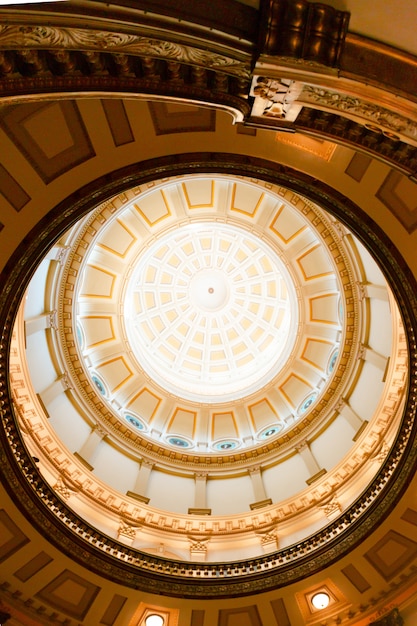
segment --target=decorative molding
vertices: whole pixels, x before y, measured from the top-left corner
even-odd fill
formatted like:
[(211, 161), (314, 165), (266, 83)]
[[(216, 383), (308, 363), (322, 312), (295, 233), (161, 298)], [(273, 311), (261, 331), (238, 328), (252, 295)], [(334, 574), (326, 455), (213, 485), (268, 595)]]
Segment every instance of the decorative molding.
[[(248, 79), (250, 75), (250, 63), (224, 55), (170, 41), (124, 33), (98, 30), (52, 26), (45, 26), (29, 25), (21, 26), (13, 25), (0, 25), (0, 49), (7, 50), (63, 50), (108, 52), (169, 60), (210, 69), (222, 70), (226, 73)], [(56, 63), (68, 66), (72, 57), (62, 54), (55, 57)], [(123, 59), (119, 59), (121, 69)], [(92, 62), (94, 57), (89, 57)]]
[(193, 63), (176, 59), (129, 55), (122, 53), (57, 49), (48, 50), (34, 49), (0, 51), (0, 103), (14, 102), (19, 95), (31, 94), (32, 106), (39, 98), (35, 94), (43, 94), (42, 100), (57, 100), (55, 93), (86, 93), (99, 92), (101, 97), (112, 94), (130, 94), (140, 98), (152, 95), (162, 100), (177, 99), (187, 102), (221, 106), (230, 111), (236, 121), (241, 121), (250, 112), (247, 97), (249, 89), (249, 72), (224, 65), (216, 58), (209, 59), (210, 53), (202, 53), (200, 63), (205, 63), (204, 67), (197, 65), (197, 57)]
[(324, 513), (329, 520), (333, 520), (341, 513), (342, 509), (341, 505), (335, 495), (329, 501), (319, 506), (319, 507)]
[(250, 509), (252, 510), (256, 510), (263, 507), (272, 505), (272, 500), (269, 498), (264, 500), (253, 503), (250, 504)]
[(191, 515), (211, 515), (212, 511), (210, 508), (189, 508), (188, 510), (188, 514)]
[[(353, 334), (344, 342), (343, 349), (346, 360), (339, 364), (332, 380), (312, 411), (303, 416), (302, 428), (285, 430), (279, 437), (266, 441), (254, 450), (242, 450), (237, 457), (235, 453), (219, 456), (213, 455), (202, 457), (184, 449), (179, 453), (172, 449), (166, 450), (161, 442), (153, 442), (136, 430), (120, 432), (118, 415), (114, 415), (108, 405), (103, 403), (101, 395), (93, 392), (88, 376), (80, 377), (79, 373), (85, 370), (79, 356), (73, 349), (76, 341), (74, 328), (63, 321), (66, 314), (62, 313), (61, 337), (62, 357), (66, 362), (70, 370), (74, 386), (94, 412), (102, 419), (109, 431), (109, 436), (114, 433), (135, 449), (139, 449), (147, 458), (154, 457), (161, 466), (169, 453), (169, 465), (199, 467), (201, 472), (208, 467), (212, 470), (216, 465), (223, 468), (243, 466), (260, 458), (263, 462), (276, 455), (278, 448), (287, 450), (289, 446), (298, 445), (299, 440), (305, 438), (305, 428), (331, 409), (330, 406), (343, 391), (343, 386), (348, 374), (349, 366), (356, 356), (352, 347), (357, 340), (358, 331), (353, 326), (348, 330)], [(291, 203), (296, 202), (298, 209), (313, 226), (319, 230), (333, 259), (337, 260), (338, 271), (348, 278), (343, 292), (346, 299), (346, 316), (358, 319), (359, 311), (356, 291), (354, 287), (356, 278), (339, 232), (320, 210), (300, 197), (296, 198), (292, 192), (277, 185), (272, 186), (264, 181), (256, 179), (259, 187), (272, 191)], [(136, 195), (131, 189), (109, 203), (102, 205), (85, 224), (84, 232), (79, 233), (76, 246), (77, 252), (69, 260), (60, 279), (62, 300), (71, 307), (74, 303), (73, 286), (80, 270), (80, 264), (86, 252), (91, 233), (96, 234), (116, 208), (122, 203), (134, 200)], [(142, 189), (136, 188), (136, 194)]]
[(126, 495), (129, 497), (133, 498), (145, 504), (149, 504), (150, 500), (150, 498), (136, 493), (131, 491), (127, 491)]
[(72, 492), (71, 491), (62, 479), (60, 478), (55, 484), (53, 488), (64, 500), (68, 500), (70, 497)]
[(47, 327), (52, 329), (56, 331), (58, 330), (57, 311), (58, 310), (53, 310), (47, 314)]
[[(297, 118), (296, 123), (292, 124), (294, 130), (306, 131), (316, 133), (320, 136), (329, 140), (343, 143), (362, 150), (410, 175), (417, 173), (417, 148), (397, 139), (390, 137), (378, 129), (370, 129), (365, 126), (354, 121), (331, 112), (311, 108), (303, 107)], [(261, 127), (263, 126), (254, 122), (258, 119), (253, 117), (250, 124)], [(266, 121), (261, 118), (262, 123)]]
[(260, 28), (259, 49), (261, 56), (286, 56), (292, 59), (301, 59), (324, 66), (337, 67), (340, 61), (340, 57), (349, 22), (349, 12), (339, 11), (328, 5), (302, 0), (263, 0), (262, 5)]
[(357, 34), (349, 32), (346, 36), (340, 61), (340, 77), (345, 77), (351, 80), (358, 80), (364, 84), (377, 86), (392, 94), (404, 95), (413, 102), (417, 102), (415, 86), (417, 81), (417, 58), (407, 52)]
[(404, 622), (403, 618), (401, 617), (397, 608), (394, 608), (389, 614), (376, 621), (371, 622), (369, 626), (403, 626)]
[(398, 114), (390, 109), (381, 107), (376, 104), (342, 92), (311, 85), (304, 85), (301, 94), (297, 97), (298, 102), (314, 106), (322, 110), (334, 110), (344, 117), (351, 117), (357, 122), (368, 126), (369, 130), (385, 133), (390, 139), (398, 140), (402, 135), (402, 140), (417, 146), (417, 122)]
[(126, 523), (122, 520), (119, 526), (118, 531), (118, 538), (122, 537), (126, 537), (128, 539), (132, 541), (136, 538), (137, 528), (130, 525)]

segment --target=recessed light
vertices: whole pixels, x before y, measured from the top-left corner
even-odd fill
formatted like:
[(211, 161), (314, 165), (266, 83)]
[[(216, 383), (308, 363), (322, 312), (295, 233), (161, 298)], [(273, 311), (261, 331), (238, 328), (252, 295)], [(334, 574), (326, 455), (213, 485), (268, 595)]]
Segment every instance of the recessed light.
[(323, 592), (319, 592), (314, 595), (311, 599), (311, 601), (314, 607), (319, 610), (326, 609), (329, 604), (330, 600), (330, 596), (327, 593)]
[(147, 616), (145, 620), (145, 625), (148, 626), (163, 626), (164, 624), (164, 618), (161, 616), (156, 614), (152, 614), (152, 615)]

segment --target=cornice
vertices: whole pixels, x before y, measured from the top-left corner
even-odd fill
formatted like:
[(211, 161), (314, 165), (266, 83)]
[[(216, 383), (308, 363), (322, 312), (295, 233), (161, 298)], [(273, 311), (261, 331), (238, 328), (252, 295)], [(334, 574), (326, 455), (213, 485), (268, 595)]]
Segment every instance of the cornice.
[(354, 33), (347, 33), (340, 61), (340, 76), (377, 86), (389, 92), (404, 96), (409, 100), (417, 101), (415, 85), (417, 80), (417, 57), (401, 50)]

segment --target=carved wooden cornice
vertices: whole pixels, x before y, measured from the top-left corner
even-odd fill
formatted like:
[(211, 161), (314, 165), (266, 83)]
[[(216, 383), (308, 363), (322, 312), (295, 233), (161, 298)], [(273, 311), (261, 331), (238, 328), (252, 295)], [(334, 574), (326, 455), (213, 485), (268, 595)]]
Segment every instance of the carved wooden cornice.
[[(236, 2), (227, 3), (227, 15), (221, 30), (216, 20), (215, 3), (204, 17), (201, 3), (176, 5), (155, 0), (151, 3), (156, 13), (144, 12), (145, 2), (131, 3), (119, 0), (116, 8), (97, 1), (87, 16), (81, 16), (81, 5), (37, 7), (26, 16), (6, 9), (0, 10), (0, 102), (7, 104), (19, 98), (57, 97), (53, 94), (103, 93), (168, 98), (226, 108), (236, 119), (260, 128), (304, 132), (345, 144), (369, 153), (415, 178), (417, 173), (415, 106), (405, 104), (416, 102), (417, 59), (411, 55), (347, 32), (348, 14), (323, 4), (297, 0), (264, 0), (260, 12)], [(250, 117), (249, 87), (252, 66), (256, 60), (256, 72), (270, 71), (272, 77), (285, 70), (284, 75), (304, 80), (314, 72), (314, 88), (295, 122)], [(340, 108), (330, 101), (332, 112), (320, 110), (323, 102), (312, 103), (320, 86), (340, 93)], [(354, 80), (359, 87), (354, 110), (346, 106), (346, 80)], [(387, 95), (383, 106), (364, 109), (367, 99), (382, 98)], [(395, 112), (394, 94), (402, 97), (402, 108)], [(262, 24), (258, 48), (256, 48), (258, 23)], [(373, 121), (376, 117), (384, 120), (382, 129)]]
[(170, 54), (161, 57), (155, 52), (154, 56), (144, 56), (94, 51), (66, 50), (36, 50), (25, 49), (0, 51), (0, 96), (5, 100), (31, 94), (75, 93), (97, 91), (118, 94), (116, 93), (150, 94), (223, 106), (232, 110), (237, 117), (241, 117), (248, 112), (249, 106), (244, 95), (248, 89), (248, 80), (237, 71), (235, 65), (230, 65), (230, 72), (225, 64), (218, 63), (207, 54), (201, 54), (200, 63), (190, 62), (180, 55), (174, 60)]
[(348, 33), (344, 44), (343, 53), (340, 60), (340, 76), (363, 82), (370, 85), (376, 85), (392, 93), (403, 96), (417, 103), (416, 85), (417, 81), (417, 57), (395, 48), (353, 33)]
[(377, 127), (371, 128), (357, 123), (346, 117), (312, 108), (304, 107), (300, 113), (294, 125), (297, 130), (312, 132), (326, 139), (347, 145), (372, 155), (386, 162), (412, 176), (416, 176), (417, 170), (417, 147), (403, 142), (394, 136), (392, 138)]
[(343, 45), (349, 22), (349, 13), (337, 10), (330, 6), (321, 3), (309, 2), (305, 0), (264, 0), (261, 4), (261, 16), (259, 42), (259, 56), (278, 56), (305, 60), (330, 67), (338, 67)]

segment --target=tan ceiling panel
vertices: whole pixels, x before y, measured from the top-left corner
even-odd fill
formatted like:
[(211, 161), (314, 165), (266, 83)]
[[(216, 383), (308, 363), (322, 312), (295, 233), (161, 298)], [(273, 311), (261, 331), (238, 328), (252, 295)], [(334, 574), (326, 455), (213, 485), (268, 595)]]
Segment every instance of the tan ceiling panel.
[(101, 268), (89, 264), (86, 268), (84, 280), (80, 296), (91, 297), (111, 298), (112, 296), (114, 285), (116, 277), (115, 274), (109, 272)]
[(23, 533), (8, 515), (5, 510), (0, 510), (0, 563), (16, 552), (29, 541), (28, 537)]
[(297, 407), (301, 402), (313, 389), (311, 385), (305, 380), (294, 374), (291, 374), (287, 379), (280, 387), (280, 389), (283, 394), (289, 402), (292, 407)]
[(395, 216), (409, 233), (413, 233), (417, 225), (417, 184), (405, 176), (392, 169), (375, 195)]
[(68, 570), (64, 571), (37, 593), (36, 597), (52, 607), (69, 615), (75, 619), (82, 620), (88, 612), (93, 602), (101, 588), (83, 578)]
[(126, 597), (118, 594), (115, 594), (108, 605), (99, 623), (105, 626), (112, 626), (118, 617), (127, 599)]
[(227, 437), (235, 437), (239, 435), (235, 416), (233, 412), (219, 412), (212, 414), (211, 426), (212, 440), (215, 441)]
[(123, 357), (118, 357), (101, 364), (97, 367), (97, 371), (104, 377), (112, 392), (116, 391), (119, 388), (133, 376), (133, 373)]
[(21, 186), (2, 164), (0, 164), (0, 192), (16, 211), (20, 211), (30, 200), (30, 196), (26, 192)]
[(45, 183), (49, 183), (57, 177), (78, 165), (95, 156), (90, 139), (76, 103), (68, 100), (51, 103), (27, 103), (9, 107), (5, 109), (0, 120), (0, 125)]
[(252, 605), (253, 606), (244, 607), (233, 609), (221, 609), (219, 613), (219, 622), (218, 626), (263, 626), (256, 606)]
[(171, 215), (170, 209), (164, 192), (161, 190), (157, 193), (139, 199), (135, 206), (138, 212), (148, 226), (154, 226)]
[(208, 208), (212, 208), (214, 203), (214, 195), (216, 182), (208, 178), (206, 179), (190, 180), (185, 183), (182, 183), (182, 188), (188, 209)]
[(205, 611), (203, 610), (193, 610), (191, 616), (191, 622), (190, 626), (204, 626), (204, 621)]
[(391, 529), (372, 549), (367, 552), (364, 556), (385, 580), (389, 580), (402, 571), (413, 561), (417, 554), (417, 543), (405, 536)]
[(170, 432), (183, 435), (187, 437), (193, 438), (195, 433), (197, 412), (193, 411), (189, 411), (181, 408), (177, 408), (171, 418), (169, 424), (168, 428)]
[(103, 316), (89, 316), (81, 319), (85, 337), (85, 343), (87, 349), (93, 346), (97, 346), (101, 344), (112, 340), (115, 338), (112, 319), (111, 317)]
[(15, 572), (14, 571), (14, 576), (20, 580), (20, 581), (25, 582), (40, 571), (47, 565), (53, 561), (53, 560), (49, 555), (44, 552), (41, 552), (38, 554)]
[(231, 210), (253, 217), (255, 216), (263, 200), (265, 195), (262, 189), (259, 190), (255, 187), (243, 186), (234, 184), (233, 187), (231, 203)]
[(248, 406), (248, 409), (252, 419), (254, 427), (255, 432), (259, 431), (260, 429), (269, 425), (277, 421), (278, 418), (276, 413), (271, 404), (267, 399), (263, 399), (253, 404)]
[(305, 280), (310, 280), (319, 278), (333, 273), (332, 266), (329, 258), (325, 253), (321, 245), (316, 245), (297, 259), (299, 265)]
[(322, 296), (314, 297), (309, 300), (310, 306), (310, 321), (331, 324), (339, 324), (338, 307), (339, 298), (338, 294), (328, 294)]
[(413, 509), (409, 508), (406, 509), (406, 510), (401, 517), (401, 518), (409, 523), (414, 525), (417, 526), (417, 511)]
[(278, 626), (291, 626), (291, 624), (285, 605), (283, 598), (279, 598), (271, 601), (271, 606), (273, 610), (277, 625)]
[(363, 593), (368, 590), (371, 586), (369, 582), (367, 581), (353, 564), (349, 564), (341, 570), (342, 572), (355, 588), (361, 593)]
[(126, 112), (125, 106), (122, 100), (109, 99), (107, 100), (102, 100), (101, 102), (113, 140), (114, 144), (116, 147), (133, 142), (135, 138)]
[(357, 182), (360, 182), (367, 171), (372, 161), (370, 157), (362, 153), (356, 152), (353, 156), (345, 170), (345, 173), (352, 178)]
[(100, 239), (98, 246), (122, 258), (124, 258), (133, 244), (136, 242), (136, 238), (128, 229), (125, 224), (124, 224), (118, 220), (116, 220), (111, 223), (110, 227), (106, 229)]
[(149, 102), (148, 106), (154, 126), (156, 135), (187, 132), (214, 132), (216, 123), (216, 114), (214, 110), (187, 105), (185, 106), (173, 103)]
[(334, 347), (334, 344), (324, 340), (308, 338), (305, 345), (301, 358), (317, 368), (326, 371), (330, 355)]
[(298, 236), (301, 232), (307, 228), (307, 227), (303, 219), (295, 212), (289, 209), (287, 205), (282, 205), (276, 214), (270, 227), (280, 238), (286, 245), (293, 239)]
[(144, 388), (131, 400), (129, 402), (127, 406), (130, 410), (135, 411), (142, 417), (147, 420), (151, 420), (155, 413), (161, 401), (161, 398), (150, 391), (146, 388)]

